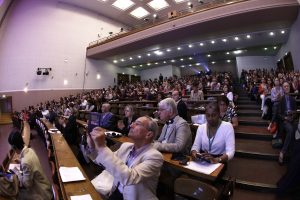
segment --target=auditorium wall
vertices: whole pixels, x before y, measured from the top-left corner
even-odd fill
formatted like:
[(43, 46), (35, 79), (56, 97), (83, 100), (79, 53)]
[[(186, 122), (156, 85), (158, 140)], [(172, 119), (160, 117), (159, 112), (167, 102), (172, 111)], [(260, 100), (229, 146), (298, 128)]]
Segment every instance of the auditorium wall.
[(287, 42), (281, 47), (276, 57), (276, 60), (278, 60), (284, 57), (285, 53), (290, 52), (291, 52), (293, 60), (294, 68), (296, 70), (300, 70), (300, 59), (299, 55), (300, 51), (300, 44), (299, 46), (300, 40), (300, 13), (299, 11), (297, 19), (292, 26), (290, 31), (289, 34), (289, 38)]
[(158, 80), (160, 73), (164, 76), (162, 77), (172, 77), (174, 75), (181, 76), (178, 71), (178, 70), (173, 69), (178, 67), (176, 67), (171, 65), (167, 65), (165, 66), (158, 67), (147, 69), (140, 71), (141, 80), (146, 80), (150, 79), (154, 80), (156, 77)]
[(0, 22), (1, 20), (4, 15), (6, 11), (6, 10), (11, 2), (13, 0), (0, 0)]
[(262, 68), (269, 69), (276, 68), (276, 60), (274, 56), (239, 56), (241, 57), (236, 57), (238, 74), (239, 78), (243, 69), (245, 70), (258, 69), (264, 69)]
[[(132, 69), (121, 69), (111, 63), (103, 61), (86, 59), (86, 48), (90, 42), (98, 39), (98, 33), (103, 37), (108, 36), (110, 31), (114, 32), (118, 32), (123, 25), (87, 10), (53, 0), (29, 0), (23, 1), (19, 0), (14, 3), (5, 19), (5, 24), (1, 27), (0, 50), (0, 92), (8, 96), (16, 92), (24, 93), (23, 90), (27, 86), (30, 95), (30, 91), (40, 92), (44, 95), (47, 90), (50, 96), (56, 96), (56, 91), (63, 91), (71, 93), (85, 89), (92, 89), (112, 85), (117, 72), (123, 71), (128, 74), (136, 74), (137, 72)], [(52, 68), (49, 76), (39, 76), (35, 73), (38, 67), (43, 68)], [(29, 96), (28, 102), (32, 97), (32, 104), (42, 101), (41, 95)], [(22, 99), (18, 99), (18, 103), (22, 104)], [(99, 80), (97, 74), (101, 75)], [(66, 80), (69, 84), (64, 84)]]

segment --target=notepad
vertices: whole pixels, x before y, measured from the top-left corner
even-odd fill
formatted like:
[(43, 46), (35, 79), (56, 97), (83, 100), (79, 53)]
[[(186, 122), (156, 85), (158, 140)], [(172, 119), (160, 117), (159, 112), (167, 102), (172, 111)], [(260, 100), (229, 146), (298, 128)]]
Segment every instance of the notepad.
[(12, 170), (15, 168), (17, 168), (20, 172), (20, 164), (16, 164), (10, 163), (9, 166), (10, 167), (7, 169)]
[(87, 195), (81, 195), (73, 196), (69, 197), (72, 199), (70, 200), (92, 200), (92, 196), (91, 198), (90, 194), (85, 194)]
[(190, 161), (187, 166), (183, 166), (186, 168), (193, 170), (197, 172), (206, 174), (210, 174), (214, 171), (221, 165), (220, 163), (214, 164), (209, 163), (205, 161)]
[(78, 167), (60, 167), (59, 170), (62, 181), (63, 182), (69, 182), (85, 180), (85, 178), (82, 173)]

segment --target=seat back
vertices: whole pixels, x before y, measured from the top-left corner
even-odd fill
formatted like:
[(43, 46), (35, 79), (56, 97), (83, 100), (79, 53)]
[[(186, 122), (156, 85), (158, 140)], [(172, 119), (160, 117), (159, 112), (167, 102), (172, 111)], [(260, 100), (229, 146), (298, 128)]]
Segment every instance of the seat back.
[(177, 196), (174, 197), (177, 199), (183, 199), (179, 197), (183, 197), (188, 199), (205, 200), (216, 200), (218, 196), (218, 190), (213, 186), (195, 179), (189, 178), (184, 178), (180, 177), (175, 180), (174, 187), (174, 191)]

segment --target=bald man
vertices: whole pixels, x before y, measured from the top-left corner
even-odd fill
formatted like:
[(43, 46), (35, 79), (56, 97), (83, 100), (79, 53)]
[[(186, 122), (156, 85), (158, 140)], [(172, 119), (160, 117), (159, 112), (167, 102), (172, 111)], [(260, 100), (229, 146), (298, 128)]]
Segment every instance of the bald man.
[(109, 200), (119, 200), (126, 199), (137, 200), (141, 199), (148, 200), (152, 200), (157, 199), (156, 194), (156, 188), (158, 183), (158, 179), (160, 175), (160, 170), (163, 163), (163, 158), (161, 153), (154, 148), (152, 143), (158, 130), (156, 122), (149, 117), (141, 117), (131, 124), (131, 126), (128, 137), (132, 139), (133, 143), (123, 143), (119, 149), (115, 152), (113, 152), (105, 145), (105, 136), (103, 130), (97, 126), (91, 133), (91, 138), (87, 139), (90, 149), (94, 149), (92, 157), (96, 163), (101, 163), (105, 168), (105, 172), (103, 172), (96, 178), (92, 182), (96, 189), (98, 188), (102, 188), (104, 178), (113, 179), (113, 183), (109, 195)]

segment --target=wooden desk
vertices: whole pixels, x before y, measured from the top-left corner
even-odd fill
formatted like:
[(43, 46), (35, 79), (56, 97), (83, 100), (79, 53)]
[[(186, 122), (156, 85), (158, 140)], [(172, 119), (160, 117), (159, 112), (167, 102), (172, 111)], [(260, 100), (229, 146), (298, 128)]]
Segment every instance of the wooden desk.
[(90, 194), (93, 200), (100, 200), (101, 198), (97, 191), (95, 189), (91, 182), (88, 178), (83, 169), (64, 138), (61, 134), (51, 134), (51, 138), (53, 143), (54, 153), (56, 162), (56, 167), (58, 170), (60, 166), (69, 167), (78, 167), (86, 179), (87, 180), (75, 182), (63, 183), (61, 180), (60, 175), (58, 172), (60, 185), (62, 191), (63, 197), (63, 199), (67, 199), (70, 200), (70, 196), (77, 195), (79, 195)]
[[(211, 181), (215, 181), (219, 176), (223, 170), (224, 168), (224, 164), (221, 164), (215, 171), (208, 175), (206, 174), (200, 173), (190, 169), (186, 168), (179, 164), (179, 161), (176, 161), (171, 159), (172, 155), (172, 153), (163, 153), (164, 163), (169, 166), (177, 169), (183, 172), (199, 178)], [(122, 136), (124, 137), (115, 138), (111, 138), (113, 141), (121, 143), (128, 142), (132, 142), (132, 140), (128, 137)]]
[[(54, 151), (56, 168), (58, 172), (59, 181), (64, 200), (70, 200), (70, 196), (77, 195), (79, 195), (90, 194), (93, 200), (100, 200), (102, 199), (99, 194), (95, 189), (91, 182), (88, 178), (84, 171), (71, 149), (62, 135), (63, 134), (50, 134), (53, 146)], [(61, 179), (59, 172), (59, 168), (60, 166), (69, 167), (78, 167), (86, 179), (86, 180), (82, 181), (65, 183), (62, 182)], [(53, 128), (53, 126), (49, 121), (45, 119), (41, 119), (48, 129)]]

